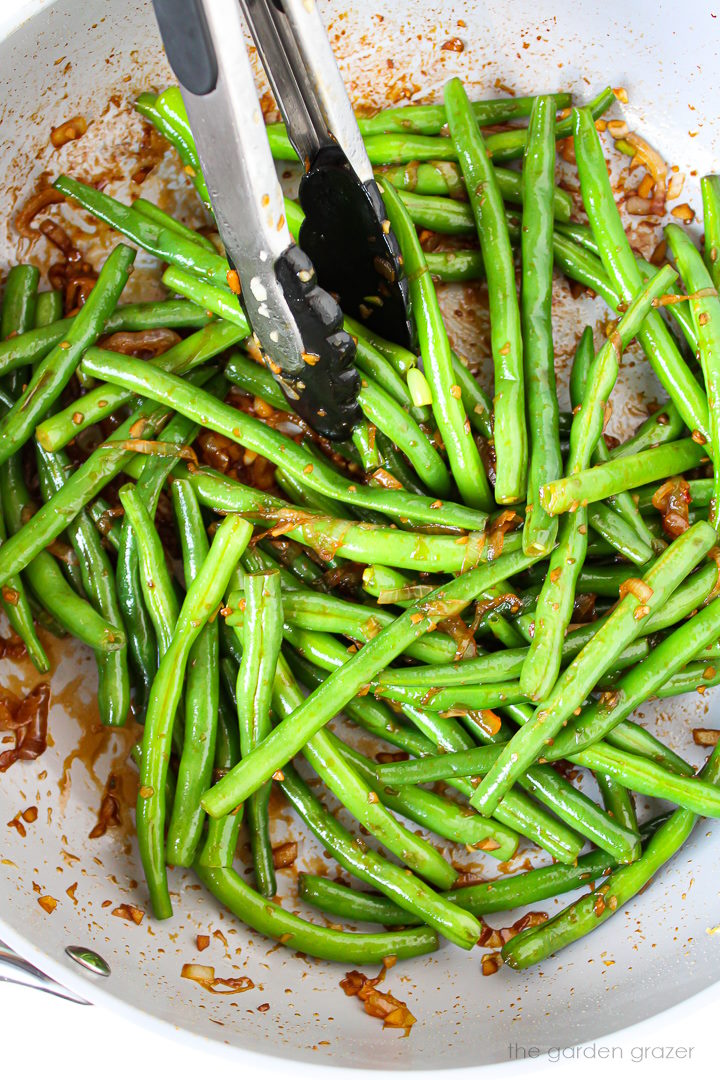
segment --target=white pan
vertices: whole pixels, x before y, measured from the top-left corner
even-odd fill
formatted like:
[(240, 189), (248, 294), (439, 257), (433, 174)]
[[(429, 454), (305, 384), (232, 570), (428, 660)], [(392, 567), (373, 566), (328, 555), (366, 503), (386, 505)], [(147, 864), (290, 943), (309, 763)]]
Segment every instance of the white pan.
[[(130, 742), (121, 736), (97, 736), (92, 657), (57, 646), (51, 728), (54, 743), (39, 761), (16, 765), (0, 777), (0, 939), (83, 1000), (105, 1002), (169, 1033), (228, 1047), (238, 1060), (262, 1054), (314, 1067), (445, 1070), (508, 1060), (510, 1045), (549, 1047), (586, 1041), (650, 1017), (711, 986), (720, 976), (720, 934), (707, 933), (720, 922), (720, 829), (701, 822), (689, 843), (643, 894), (589, 937), (524, 975), (504, 970), (489, 979), (481, 976), (479, 950), (468, 956), (451, 947), (391, 970), (387, 986), (410, 1006), (418, 1021), (407, 1040), (385, 1030), (338, 989), (344, 968), (296, 957), (247, 931), (197, 887), (190, 873), (172, 875), (176, 916), (162, 925), (145, 915), (139, 926), (112, 912), (124, 903), (149, 908), (129, 823), (89, 840), (110, 768), (131, 784), (131, 772), (121, 766)], [(720, 167), (720, 126), (717, 119), (718, 21), (702, 2), (572, 3), (486, 0), (482, 3), (342, 0), (322, 5), (354, 99), (375, 106), (410, 95), (438, 94), (445, 79), (456, 72), (469, 79), (477, 96), (497, 96), (496, 81), (521, 93), (568, 88), (584, 101), (608, 83), (628, 88), (630, 123), (688, 177), (680, 200), (698, 204), (695, 176)], [(148, 0), (4, 0), (0, 22), (0, 188), (3, 192), (0, 265), (49, 254), (41, 247), (31, 251), (5, 227), (6, 213), (30, 192), (41, 170), (116, 175), (109, 189), (123, 197), (129, 188), (116, 180), (136, 150), (141, 126), (123, 108), (138, 92), (170, 82)], [(692, 756), (691, 726), (712, 726), (719, 698), (707, 694), (642, 709), (645, 720), (677, 749)], [(639, 422), (638, 393), (660, 400), (640, 358), (626, 360), (621, 379), (625, 404), (614, 407), (613, 430), (623, 435)], [(179, 976), (184, 962), (212, 964), (218, 976), (248, 975), (256, 986), (242, 995), (216, 996)], [(56, 152), (49, 144), (50, 128), (79, 113), (93, 121), (85, 138)], [(67, 946), (95, 950), (111, 974), (94, 974), (67, 955)], [(0, 686), (33, 683), (32, 672), (1, 661)], [(31, 805), (39, 809), (25, 836), (6, 823)], [(286, 811), (276, 822), (276, 838), (303, 833)], [(316, 869), (322, 856), (303, 839), (299, 865)], [(188, 203), (185, 180), (179, 179), (166, 206)], [(574, 321), (563, 328), (560, 361), (578, 326)], [(209, 948), (198, 955), (194, 938), (217, 930)], [(156, 169), (142, 190), (151, 198), (161, 189)], [(454, 37), (465, 43), (462, 53), (440, 47)], [(48, 895), (58, 901), (50, 914), (37, 901)], [(68, 755), (81, 743), (82, 755), (67, 768)], [(158, 172), (167, 179), (175, 165), (169, 161)], [(598, 316), (583, 302), (582, 319)]]

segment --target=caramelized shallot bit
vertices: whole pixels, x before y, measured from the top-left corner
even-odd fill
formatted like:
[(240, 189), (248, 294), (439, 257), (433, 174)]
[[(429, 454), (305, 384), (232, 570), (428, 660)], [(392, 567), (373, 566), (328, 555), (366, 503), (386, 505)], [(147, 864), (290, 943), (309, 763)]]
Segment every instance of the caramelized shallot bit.
[(533, 911), (527, 913), (510, 926), (495, 929), (484, 923), (478, 943), (481, 947), (499, 949), (510, 940), (525, 929), (542, 925), (548, 918), (547, 912)]
[(111, 911), (112, 915), (132, 922), (136, 925), (140, 925), (144, 917), (145, 913), (143, 910), (131, 904), (123, 903)]
[(47, 726), (50, 689), (48, 683), (39, 683), (13, 710), (8, 707), (9, 698), (4, 696), (0, 713), (0, 727), (14, 732), (15, 746), (0, 753), (0, 772), (6, 772), (16, 761), (35, 760), (47, 749)]
[(669, 479), (661, 487), (657, 489), (652, 498), (652, 506), (660, 512), (663, 530), (665, 534), (673, 539), (689, 529), (689, 508), (691, 500), (690, 486), (683, 476), (677, 476)]
[(179, 343), (182, 339), (178, 333), (168, 328), (157, 328), (138, 331), (117, 331), (98, 340), (98, 346), (110, 351), (141, 359), (152, 359), (162, 354)]
[(119, 786), (116, 776), (111, 772), (106, 783), (99, 810), (97, 822), (89, 834), (89, 839), (97, 839), (106, 834), (108, 828), (116, 827), (121, 824), (118, 799), (115, 793)]
[(503, 965), (502, 953), (498, 952), (483, 955), (481, 962), (481, 970), (483, 976), (490, 976), (496, 974)]
[(38, 236), (39, 230), (31, 226), (34, 217), (51, 205), (60, 203), (65, 201), (65, 196), (52, 187), (46, 187), (29, 198), (17, 213), (15, 220), (15, 227), (18, 233), (25, 238), (32, 239)]
[(298, 844), (294, 841), (289, 841), (272, 847), (273, 863), (275, 868), (278, 869), (286, 868), (294, 864), (297, 858), (298, 852)]
[(518, 528), (522, 524), (522, 520), (517, 513), (511, 510), (503, 510), (491, 524), (487, 533), (488, 551), (488, 559), (497, 558), (502, 554), (505, 534)]
[(720, 730), (716, 729), (696, 728), (692, 731), (694, 743), (699, 746), (711, 748), (717, 746), (720, 739)]
[(83, 136), (87, 130), (87, 120), (82, 116), (77, 116), (67, 121), (66, 121), (51, 131), (50, 139), (52, 144), (55, 148), (60, 148), (68, 142), (75, 140)]
[(655, 150), (643, 139), (632, 131), (622, 136), (624, 142), (630, 145), (635, 152), (631, 162), (631, 168), (643, 165), (652, 178), (654, 184), (653, 195), (649, 202), (650, 206), (647, 212), (651, 214), (662, 215), (665, 211), (665, 204), (667, 189), (667, 182), (668, 166), (656, 150)]
[(596, 616), (595, 606), (597, 598), (596, 594), (590, 593), (577, 593), (575, 597), (573, 605), (572, 620), (572, 624), (586, 624), (595, 620)]
[(376, 990), (377, 985), (385, 975), (385, 967), (380, 975), (372, 979), (356, 970), (351, 971), (339, 982), (346, 996), (356, 996), (363, 1003), (366, 1013), (383, 1021), (383, 1027), (401, 1028), (405, 1029), (405, 1036), (409, 1035), (411, 1027), (415, 1024), (416, 1019), (404, 1003), (398, 1000), (390, 992)]
[[(181, 977), (195, 982), (211, 993), (225, 995), (244, 992), (254, 988), (255, 984), (249, 977), (220, 978), (216, 976), (214, 967), (203, 965), (185, 963), (181, 971)], [(228, 989), (218, 989), (224, 986)]]
[(619, 592), (620, 601), (622, 600), (629, 594), (631, 594), (644, 605), (653, 597), (653, 591), (642, 579), (634, 578), (629, 578), (620, 585)]

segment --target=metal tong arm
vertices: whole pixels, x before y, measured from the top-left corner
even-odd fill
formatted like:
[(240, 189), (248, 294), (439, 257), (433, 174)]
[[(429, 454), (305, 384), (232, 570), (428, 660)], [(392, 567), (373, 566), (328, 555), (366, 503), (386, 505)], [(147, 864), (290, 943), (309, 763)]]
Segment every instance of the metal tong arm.
[(267, 139), (264, 120), (246, 47), (243, 21), (238, 0), (153, 0), (168, 57), (179, 81), (219, 229), (229, 256), (241, 276), (244, 303), (251, 323), (265, 345), (277, 357), (286, 372), (303, 370), (303, 342), (274, 269), (277, 259), (293, 245), (285, 217), (283, 198)]
[(239, 0), (279, 108), (286, 122), (289, 138), (301, 162), (310, 168), (323, 147), (339, 146), (362, 184), (373, 178), (373, 173), (343, 80), (314, 0)]

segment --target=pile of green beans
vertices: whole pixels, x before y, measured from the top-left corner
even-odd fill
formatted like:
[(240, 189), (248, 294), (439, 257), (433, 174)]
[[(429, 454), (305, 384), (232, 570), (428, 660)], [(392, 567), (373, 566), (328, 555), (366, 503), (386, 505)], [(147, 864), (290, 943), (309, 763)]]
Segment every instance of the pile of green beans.
[[(645, 702), (720, 685), (720, 592), (717, 535), (720, 487), (720, 179), (702, 179), (705, 251), (675, 222), (664, 229), (672, 264), (654, 266), (634, 255), (616, 204), (595, 122), (616, 100), (609, 89), (580, 109), (563, 93), (471, 103), (460, 80), (450, 80), (442, 104), (396, 107), (359, 121), (408, 280), (417, 351), (384, 340), (348, 315), (344, 327), (356, 338), (362, 420), (350, 441), (330, 445), (298, 421), (269, 368), (257, 360), (246, 315), (228, 285), (229, 264), (212, 241), (142, 197), (128, 206), (72, 177), (58, 177), (56, 189), (135, 245), (116, 244), (81, 309), (67, 315), (60, 291), (41, 291), (39, 269), (18, 264), (6, 276), (0, 315), (0, 597), (7, 620), (39, 673), (49, 671), (46, 633), (72, 634), (95, 654), (100, 720), (109, 727), (140, 719), (137, 836), (152, 911), (159, 920), (172, 916), (170, 867), (188, 867), (243, 923), (297, 951), (346, 964), (423, 956), (443, 939), (469, 950), (481, 939), (483, 917), (584, 890), (549, 920), (506, 941), (501, 955), (510, 968), (523, 969), (585, 935), (633, 898), (688, 837), (698, 816), (720, 817), (720, 750), (699, 771), (632, 717)], [(273, 901), (285, 877), (275, 849), (274, 788), (352, 884), (301, 872), (297, 897), (336, 920), (377, 924), (374, 933), (319, 925)], [(570, 378), (570, 407), (559, 405), (555, 374), (553, 276), (557, 271), (600, 296), (615, 318), (599, 348), (589, 327), (579, 336)], [(493, 387), (480, 385), (473, 357), (458, 356), (443, 314), (443, 284), (479, 279), (487, 283)], [(606, 433), (622, 353), (636, 339), (663, 388), (660, 406), (624, 443)], [(136, 108), (174, 146), (208, 213), (212, 208), (179, 90), (140, 96)], [(163, 261), (166, 300), (120, 303), (137, 247)], [(149, 362), (113, 351), (109, 334), (174, 329), (181, 339)], [(577, 221), (577, 201), (556, 182), (556, 141), (573, 136), (584, 225)], [(456, 888), (464, 852), (487, 855), (488, 881)], [(548, 865), (502, 875), (523, 841)], [(638, 824), (634, 795), (672, 803), (672, 811)], [(286, 129), (274, 123), (267, 131), (275, 158), (293, 159)], [(288, 224), (297, 238), (303, 210), (287, 199)]]

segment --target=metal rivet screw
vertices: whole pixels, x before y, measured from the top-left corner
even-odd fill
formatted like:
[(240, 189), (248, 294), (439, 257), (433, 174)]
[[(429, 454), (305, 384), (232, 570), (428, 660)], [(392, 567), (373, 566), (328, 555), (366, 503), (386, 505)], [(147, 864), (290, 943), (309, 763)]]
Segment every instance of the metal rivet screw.
[(93, 950), (89, 948), (81, 946), (68, 946), (65, 950), (66, 954), (79, 965), (96, 974), (105, 977), (110, 976), (111, 970), (107, 962), (98, 954)]

